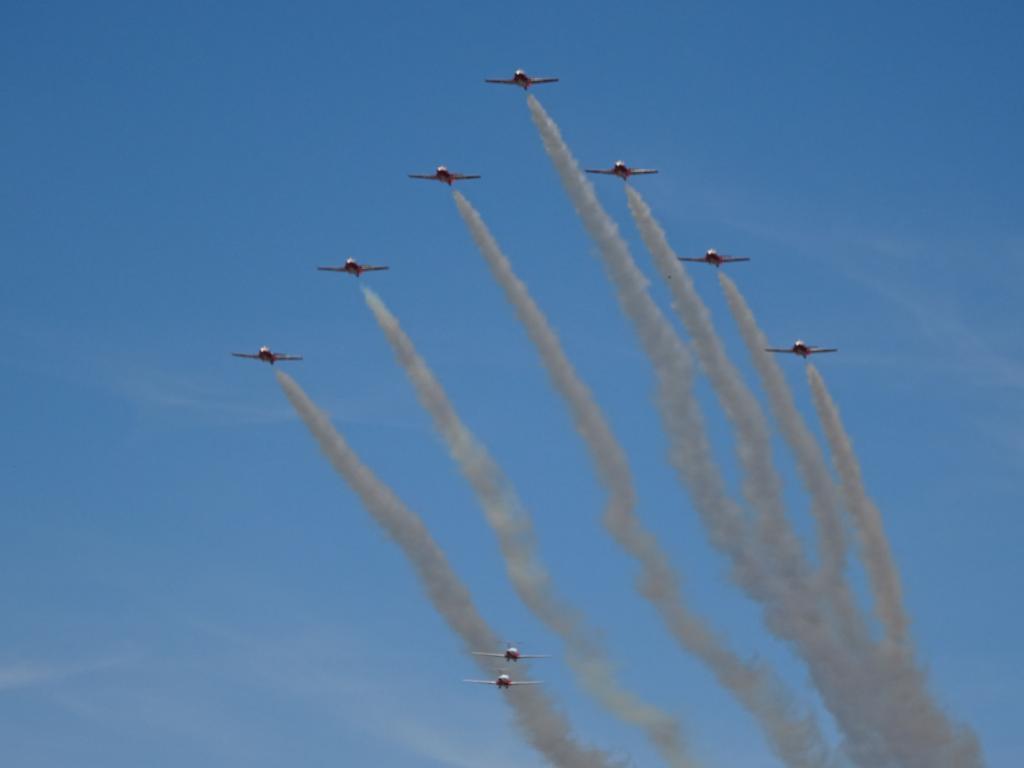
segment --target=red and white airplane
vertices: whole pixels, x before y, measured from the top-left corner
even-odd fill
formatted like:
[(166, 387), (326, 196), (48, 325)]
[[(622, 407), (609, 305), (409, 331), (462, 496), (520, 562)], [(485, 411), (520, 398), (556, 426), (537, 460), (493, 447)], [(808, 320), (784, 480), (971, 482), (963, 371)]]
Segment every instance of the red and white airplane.
[(464, 679), (463, 682), (477, 684), (495, 685), (500, 689), (506, 689), (512, 686), (521, 685), (535, 685), (540, 684), (544, 681), (513, 681), (507, 673), (501, 673), (495, 680)]
[(812, 354), (838, 352), (838, 348), (825, 348), (809, 346), (799, 339), (789, 348), (766, 348), (765, 351), (776, 353), (788, 353), (798, 355), (805, 359)]
[(377, 266), (361, 264), (351, 258), (347, 258), (344, 265), (338, 267), (326, 266), (319, 266), (316, 268), (320, 271), (341, 272), (351, 274), (360, 277), (363, 272), (388, 270), (389, 266)]
[(619, 159), (610, 169), (585, 169), (587, 173), (606, 175), (614, 175), (626, 181), (631, 175), (645, 175), (659, 173), (654, 169), (643, 169), (631, 168)]
[(268, 363), (272, 365), (276, 362), (281, 361), (294, 361), (303, 360), (302, 356), (289, 355), (272, 352), (268, 346), (261, 346), (256, 354), (251, 354), (232, 352), (231, 354), (236, 357), (260, 360)]
[(522, 69), (516, 69), (512, 79), (485, 79), (485, 83), (505, 84), (518, 86), (526, 90), (532, 85), (558, 82), (558, 78), (547, 77), (543, 78), (531, 78)]
[(429, 175), (415, 174), (408, 174), (410, 178), (419, 179), (434, 180), (442, 182), (451, 186), (454, 181), (461, 180), (468, 180), (482, 178), (478, 175), (469, 175), (451, 172), (444, 166), (438, 166), (433, 174)]
[(736, 257), (718, 254), (715, 249), (708, 249), (703, 257), (697, 258), (677, 257), (680, 261), (689, 262), (697, 262), (710, 264), (718, 268), (724, 263), (741, 262), (750, 261), (749, 257)]
[(507, 661), (516, 662), (521, 659), (526, 659), (549, 658), (549, 655), (534, 655), (522, 654), (513, 644), (508, 644), (506, 649), (503, 653), (481, 652), (472, 652), (473, 655), (499, 658), (503, 658)]

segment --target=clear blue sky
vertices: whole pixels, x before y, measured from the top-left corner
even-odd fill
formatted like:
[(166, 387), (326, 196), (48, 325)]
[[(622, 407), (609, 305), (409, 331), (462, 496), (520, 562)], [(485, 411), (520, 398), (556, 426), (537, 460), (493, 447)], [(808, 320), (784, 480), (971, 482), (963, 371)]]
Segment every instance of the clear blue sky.
[[(533, 511), (543, 550), (562, 590), (589, 613), (629, 684), (682, 718), (699, 758), (722, 768), (775, 765), (748, 717), (669, 641), (630, 585), (634, 570), (596, 524), (602, 498), (568, 418), (442, 186), (406, 180), (441, 163), (485, 178), (463, 187), (533, 290), (629, 451), (640, 486), (643, 517), (677, 556), (696, 605), (744, 651), (771, 661), (813, 702), (803, 667), (762, 630), (756, 610), (731, 587), (664, 459), (664, 443), (650, 401), (652, 378), (540, 144), (520, 92), (481, 83), (518, 67), (563, 81), (536, 92), (583, 163), (606, 165), (618, 158), (662, 171), (636, 182), (681, 254), (714, 248), (755, 258), (731, 271), (772, 339), (840, 346), (821, 366), (857, 446), (871, 493), (882, 509), (905, 585), (917, 646), (939, 700), (978, 731), (991, 767), (1020, 764), (1021, 506), (1024, 252), (1020, 5), (1016, 3), (521, 3), (5, 3), (0, 10), (0, 321), (5, 334), (0, 531), (0, 762), (13, 768), (81, 766), (526, 766), (538, 760), (518, 739), (497, 692), (458, 683), (474, 666), (425, 602), (406, 564), (323, 460), (266, 367), (227, 356), (265, 343), (307, 357), (291, 371), (369, 462), (423, 515), (498, 630), (540, 652), (565, 653), (511, 594), (492, 537), (371, 319), (353, 279), (313, 270), (349, 256), (392, 265), (390, 272), (369, 276), (448, 388), (467, 421), (501, 460)], [(584, 696), (557, 657), (539, 671), (584, 738), (651, 766), (657, 758), (637, 733), (612, 721)], [(692, 270), (736, 362), (755, 380), (710, 268)], [(599, 193), (650, 273), (617, 179), (600, 179)], [(726, 471), (734, 478), (729, 429), (704, 384), (707, 416)], [(799, 359), (789, 376), (802, 409), (812, 413)], [(779, 456), (801, 520), (806, 516), (788, 457)]]

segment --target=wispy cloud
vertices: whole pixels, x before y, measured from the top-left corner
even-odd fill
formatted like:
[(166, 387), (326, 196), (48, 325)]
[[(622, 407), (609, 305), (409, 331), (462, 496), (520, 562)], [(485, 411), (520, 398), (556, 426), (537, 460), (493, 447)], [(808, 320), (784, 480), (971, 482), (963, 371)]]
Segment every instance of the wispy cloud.
[[(760, 190), (723, 185), (701, 192), (702, 203), (711, 214), (738, 230), (779, 245), (793, 257), (818, 260), (824, 255), (835, 269), (905, 315), (926, 343), (919, 349), (900, 350), (898, 354), (844, 349), (843, 361), (888, 368), (911, 367), (960, 375), (972, 386), (1018, 390), (1024, 387), (1024, 350), (1014, 324), (993, 325), (971, 315), (971, 309), (957, 304), (952, 287), (941, 288), (941, 283), (926, 294), (919, 281), (925, 270), (959, 269), (969, 279), (969, 270), (986, 268), (985, 258), (999, 259), (997, 266), (1010, 282), (1019, 281), (1024, 245), (1024, 236), (1016, 231), (989, 230), (977, 234), (983, 242), (950, 242), (922, 229), (874, 228), (840, 208), (823, 209), (814, 216), (806, 215), (814, 201), (799, 201)], [(976, 258), (974, 265), (965, 259)]]
[(992, 336), (978, 328), (956, 307), (935, 297), (926, 297), (908, 289), (906, 285), (896, 286), (886, 280), (865, 273), (852, 272), (850, 276), (867, 289), (888, 302), (911, 320), (922, 337), (936, 349), (941, 347), (951, 369), (962, 371), (974, 385), (1024, 390), (1024, 360), (1001, 351)]
[(0, 692), (37, 687), (61, 682), (71, 678), (118, 666), (123, 662), (116, 659), (103, 660), (70, 664), (58, 664), (23, 661), (0, 665)]
[(426, 761), (453, 768), (475, 768), (485, 762), (494, 768), (509, 768), (534, 763), (536, 758), (505, 726), (505, 719), (490, 721), (481, 709), (466, 709), (466, 697), (458, 697), (446, 690), (431, 694), (435, 706), (426, 711), (395, 691), (402, 691), (408, 682), (402, 671), (374, 665), (355, 666), (344, 661), (352, 655), (363, 657), (362, 642), (348, 634), (344, 637), (318, 633), (272, 639), (243, 636), (213, 626), (206, 629), (229, 645), (235, 671), (246, 679), (256, 679), (279, 694), (313, 706), (339, 725), (360, 730), (372, 739)]
[(438, 730), (436, 725), (418, 721), (401, 721), (385, 735), (401, 743), (409, 752), (451, 768), (479, 768), (485, 757), (488, 768), (517, 768), (530, 762), (529, 757), (523, 750), (510, 748), (510, 745), (499, 744), (488, 738), (474, 737), (462, 729)]
[(294, 413), (290, 408), (242, 402), (221, 391), (214, 392), (195, 381), (183, 380), (154, 372), (148, 374), (117, 378), (113, 383), (115, 388), (135, 402), (161, 408), (190, 411), (201, 416), (234, 423), (257, 424), (281, 423), (296, 420)]
[(0, 667), (0, 691), (31, 687), (56, 680), (66, 676), (65, 672), (58, 668), (32, 663), (16, 663), (16, 664)]

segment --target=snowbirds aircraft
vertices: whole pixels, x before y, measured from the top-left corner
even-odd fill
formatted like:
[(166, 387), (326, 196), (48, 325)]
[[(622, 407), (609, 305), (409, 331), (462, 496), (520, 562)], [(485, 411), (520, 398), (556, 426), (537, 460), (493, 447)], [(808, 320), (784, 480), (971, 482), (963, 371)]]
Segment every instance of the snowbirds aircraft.
[(445, 166), (441, 165), (436, 168), (435, 173), (430, 175), (414, 174), (408, 174), (410, 178), (440, 181), (451, 186), (454, 181), (461, 180), (468, 180), (482, 178), (478, 175), (469, 175), (451, 172)]
[(617, 176), (625, 181), (632, 175), (645, 175), (659, 173), (654, 169), (643, 169), (631, 168), (622, 161), (618, 159), (610, 169), (585, 169), (587, 173), (606, 175), (613, 175)]
[(485, 79), (485, 83), (514, 85), (526, 90), (532, 85), (558, 82), (558, 78), (547, 77), (539, 78), (533, 78), (529, 76), (521, 69), (517, 69), (511, 79)]
[(697, 258), (677, 257), (680, 261), (689, 262), (697, 262), (710, 264), (718, 268), (724, 263), (751, 261), (749, 257), (735, 257), (726, 255), (718, 254), (715, 249), (708, 249), (703, 257)]
[(498, 658), (502, 658), (508, 661), (516, 662), (521, 659), (527, 659), (548, 658), (551, 656), (545, 655), (532, 655), (522, 654), (513, 644), (508, 644), (505, 651), (501, 653), (493, 652), (472, 652), (473, 655)]
[(512, 686), (521, 685), (535, 685), (540, 684), (544, 681), (513, 681), (507, 673), (500, 673), (496, 679), (492, 680), (464, 679), (463, 682), (467, 683), (493, 685), (501, 689), (506, 689)]
[(256, 354), (252, 354), (233, 352), (231, 354), (236, 357), (260, 360), (268, 363), (272, 365), (276, 362), (281, 361), (298, 361), (303, 359), (302, 356), (296, 356), (272, 352), (268, 346), (261, 346)]
[(789, 348), (766, 348), (765, 351), (775, 353), (786, 353), (798, 355), (805, 359), (812, 354), (838, 352), (838, 348), (827, 348), (815, 347), (805, 344), (802, 340), (798, 340)]
[(342, 266), (335, 267), (331, 266), (317, 266), (318, 271), (341, 272), (351, 274), (359, 278), (363, 272), (388, 270), (389, 266), (379, 266), (360, 264), (352, 258), (348, 258)]

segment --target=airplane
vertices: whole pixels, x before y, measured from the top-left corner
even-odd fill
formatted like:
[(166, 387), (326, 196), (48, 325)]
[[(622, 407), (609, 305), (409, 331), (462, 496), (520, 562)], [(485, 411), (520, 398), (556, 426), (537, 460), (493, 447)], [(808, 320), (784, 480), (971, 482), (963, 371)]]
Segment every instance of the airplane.
[(659, 171), (652, 169), (642, 169), (630, 168), (622, 161), (618, 159), (610, 169), (585, 169), (587, 173), (607, 175), (614, 175), (626, 181), (631, 175), (640, 175), (655, 174)]
[(317, 269), (321, 271), (342, 272), (354, 275), (359, 278), (363, 272), (374, 271), (388, 270), (389, 266), (376, 266), (361, 264), (357, 262), (352, 258), (347, 258), (344, 265), (339, 267), (323, 266), (318, 266)]
[(517, 662), (518, 660), (523, 659), (549, 658), (549, 655), (532, 655), (522, 654), (513, 644), (508, 644), (506, 650), (502, 653), (480, 652), (472, 652), (473, 655), (499, 658), (503, 658), (507, 661)]
[(766, 348), (765, 351), (776, 353), (788, 353), (798, 355), (805, 359), (811, 354), (837, 352), (838, 348), (824, 348), (809, 346), (800, 340), (796, 340), (791, 348)]
[(432, 180), (436, 180), (448, 184), (450, 187), (454, 181), (461, 180), (480, 179), (480, 175), (469, 175), (450, 172), (444, 165), (437, 167), (434, 174), (429, 175), (413, 174), (408, 174), (410, 178)]
[(492, 680), (464, 679), (463, 682), (467, 683), (492, 685), (496, 686), (500, 689), (506, 689), (512, 686), (519, 685), (533, 685), (540, 684), (544, 681), (512, 681), (507, 673), (500, 673), (496, 679)]
[(512, 79), (485, 79), (485, 83), (505, 84), (518, 86), (526, 90), (532, 85), (558, 82), (558, 78), (544, 77), (546, 78), (531, 78), (522, 69), (516, 69)]
[(294, 361), (303, 360), (302, 356), (289, 355), (272, 352), (268, 346), (261, 346), (256, 354), (251, 354), (232, 352), (231, 354), (236, 357), (260, 360), (268, 363), (272, 365), (278, 361)]
[(699, 258), (676, 257), (681, 261), (688, 262), (698, 262), (711, 264), (718, 268), (724, 263), (751, 261), (749, 257), (734, 257), (726, 255), (719, 255), (715, 249), (708, 249), (703, 257)]

